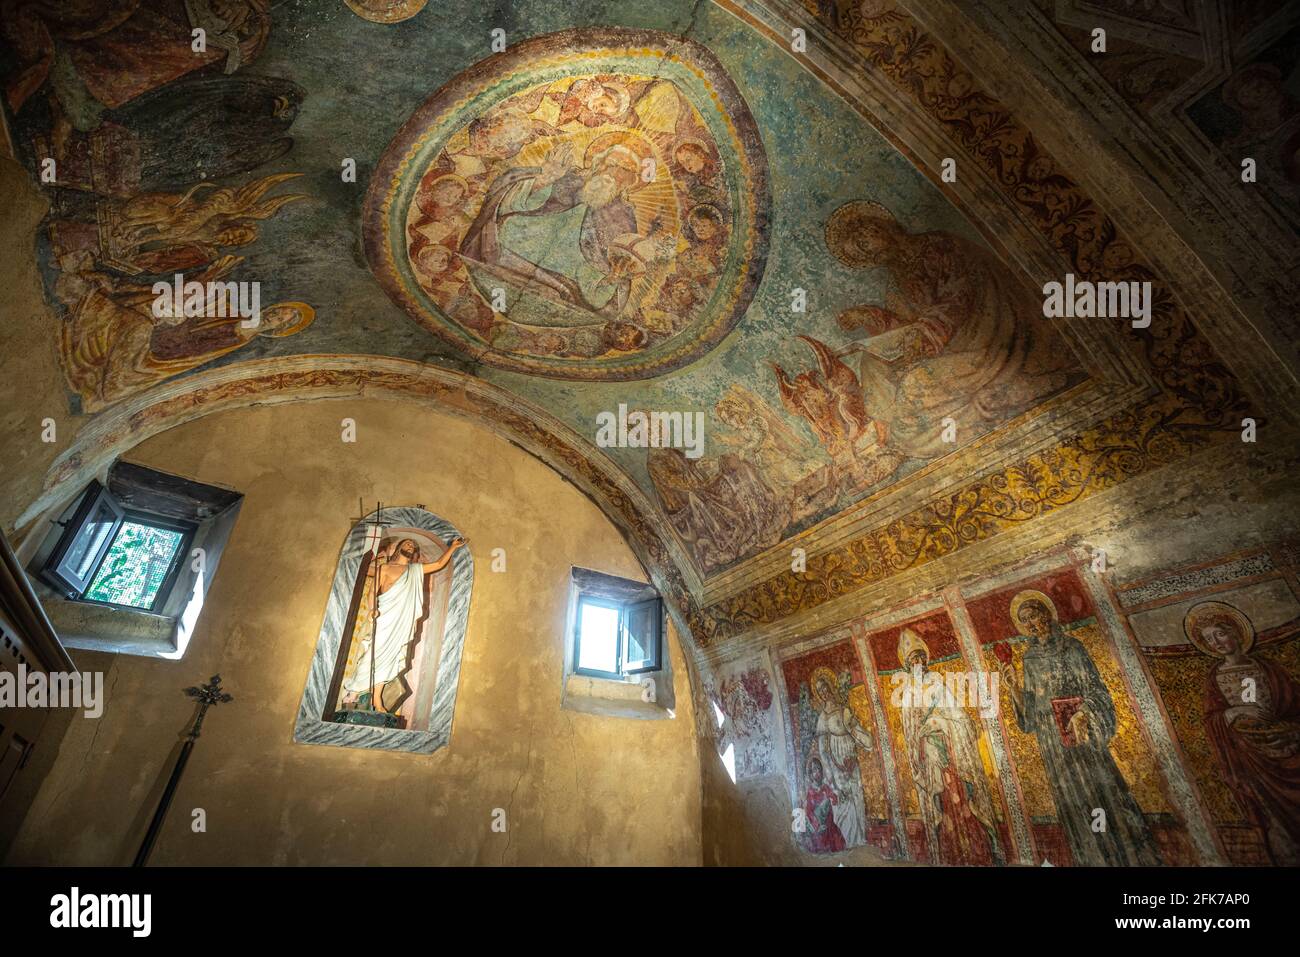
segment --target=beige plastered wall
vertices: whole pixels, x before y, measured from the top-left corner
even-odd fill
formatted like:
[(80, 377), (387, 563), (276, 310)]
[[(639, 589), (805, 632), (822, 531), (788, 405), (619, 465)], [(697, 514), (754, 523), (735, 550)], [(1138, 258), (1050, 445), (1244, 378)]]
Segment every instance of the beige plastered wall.
[[(155, 864), (350, 865), (404, 864), (557, 865), (612, 864), (693, 865), (701, 863), (701, 769), (687, 669), (675, 634), (670, 638), (678, 710), (672, 719), (642, 721), (561, 710), (562, 654), (570, 569), (574, 564), (644, 581), (644, 572), (614, 527), (584, 495), (530, 455), (476, 425), (402, 401), (332, 400), (239, 410), (206, 417), (153, 437), (124, 456), (130, 461), (244, 492), (245, 500), (194, 638), (179, 662), (76, 651), (77, 666), (106, 671), (107, 702), (101, 719), (74, 718), (7, 858), (9, 864), (123, 864), (131, 861), (195, 708), (181, 690), (218, 672), (235, 700), (210, 712), (153, 857)], [(341, 545), (357, 511), (358, 499), (424, 507), (454, 523), (469, 540), (477, 565), (450, 744), (431, 756), (295, 744), (291, 736)], [(341, 418), (355, 419), (357, 442), (341, 442)], [(492, 549), (505, 549), (506, 571), (492, 572)], [(191, 828), (197, 807), (206, 812), (206, 833)], [(497, 808), (504, 809), (507, 831), (491, 829)]]

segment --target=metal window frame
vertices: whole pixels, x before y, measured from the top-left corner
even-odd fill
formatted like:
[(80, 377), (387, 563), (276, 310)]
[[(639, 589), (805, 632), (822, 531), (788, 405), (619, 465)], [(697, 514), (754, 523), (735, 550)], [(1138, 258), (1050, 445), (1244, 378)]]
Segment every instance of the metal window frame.
[[(622, 670), (624, 602), (580, 591), (578, 595), (574, 614), (573, 673), (585, 676), (620, 680), (625, 676)], [(582, 610), (585, 603), (618, 611), (618, 620), (616, 626), (616, 670), (612, 672), (589, 668), (584, 668), (579, 665), (581, 652)]]
[[(584, 676), (620, 680), (636, 675), (661, 671), (663, 667), (664, 607), (662, 597), (657, 595), (648, 599), (633, 600), (612, 598), (578, 590), (573, 619), (573, 650), (572, 673)], [(616, 671), (580, 667), (582, 611), (584, 603), (615, 610), (619, 613), (616, 625)], [(653, 655), (634, 662), (627, 661), (627, 624), (630, 608), (652, 604), (655, 609), (654, 622)]]
[[(57, 544), (41, 569), (41, 577), (67, 597), (76, 598), (89, 586), (116, 536), (126, 511), (107, 488), (97, 481), (91, 481), (84, 490), (74, 509), (71, 517), (65, 522), (59, 522), (63, 528)], [(115, 524), (98, 553), (94, 555), (90, 570), (85, 576), (72, 576), (66, 573), (62, 566), (69, 552), (80, 536), (91, 517), (96, 514), (101, 503), (106, 504), (115, 515)]]
[[(657, 595), (646, 599), (626, 601), (622, 603), (619, 628), (620, 648), (619, 666), (622, 675), (627, 676), (657, 672), (663, 669), (663, 658), (664, 606), (662, 597)], [(627, 660), (627, 647), (625, 636), (629, 632), (626, 624), (632, 609), (642, 606), (652, 606), (654, 610), (652, 646), (649, 655), (634, 662)]]

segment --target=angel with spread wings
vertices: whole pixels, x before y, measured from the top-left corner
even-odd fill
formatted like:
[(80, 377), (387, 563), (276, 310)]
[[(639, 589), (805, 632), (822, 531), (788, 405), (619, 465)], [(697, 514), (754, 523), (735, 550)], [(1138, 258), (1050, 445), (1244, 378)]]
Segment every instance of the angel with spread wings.
[(815, 357), (817, 369), (799, 373), (792, 379), (781, 366), (771, 363), (784, 407), (792, 414), (804, 419), (825, 448), (842, 482), (855, 487), (872, 484), (892, 474), (902, 460), (901, 456), (884, 446), (888, 431), (886, 425), (869, 414), (858, 377), (826, 344), (801, 334), (797, 338), (807, 345)]

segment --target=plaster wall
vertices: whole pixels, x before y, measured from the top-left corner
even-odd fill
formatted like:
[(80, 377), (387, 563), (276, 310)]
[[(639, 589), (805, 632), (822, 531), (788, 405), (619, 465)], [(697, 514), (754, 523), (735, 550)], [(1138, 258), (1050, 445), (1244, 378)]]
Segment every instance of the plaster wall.
[[(75, 651), (78, 668), (104, 670), (108, 701), (100, 720), (74, 718), (6, 862), (13, 864), (129, 864), (148, 822), (194, 708), (180, 690), (218, 672), (235, 700), (210, 712), (151, 862), (159, 865), (696, 864), (700, 862), (700, 765), (687, 672), (675, 634), (670, 638), (679, 707), (673, 720), (645, 721), (561, 711), (562, 651), (570, 566), (578, 565), (644, 581), (644, 573), (617, 532), (588, 499), (535, 459), (477, 426), (399, 402), (339, 400), (248, 409), (210, 416), (154, 437), (131, 451), (130, 461), (244, 492), (243, 507), (193, 640), (179, 662)], [(368, 503), (419, 504), (455, 523), (469, 539), (477, 565), (450, 745), (430, 756), (294, 744), (292, 730), (340, 547), (358, 507), (358, 496)], [(340, 419), (358, 423), (355, 444), (340, 441)], [(492, 549), (505, 548), (506, 571), (492, 572)], [(190, 829), (195, 808), (206, 811), (206, 834)], [(506, 810), (507, 831), (492, 831), (495, 808)]]

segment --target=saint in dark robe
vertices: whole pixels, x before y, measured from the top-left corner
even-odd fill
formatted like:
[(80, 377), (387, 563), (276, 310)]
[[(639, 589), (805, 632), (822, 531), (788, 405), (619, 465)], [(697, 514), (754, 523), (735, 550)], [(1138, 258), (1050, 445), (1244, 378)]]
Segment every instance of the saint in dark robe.
[(1077, 866), (1154, 866), (1162, 863), (1142, 812), (1108, 750), (1117, 725), (1113, 700), (1083, 643), (1061, 629), (1053, 602), (1042, 592), (1020, 592), (1011, 602), (1011, 619), (1032, 640), (1022, 659), (1023, 679), (1019, 681), (1009, 663), (1001, 669), (1010, 689), (1019, 730), (1035, 736), (1056, 810)]
[(1249, 654), (1256, 633), (1248, 618), (1237, 609), (1223, 602), (1202, 602), (1189, 611), (1183, 626), (1191, 642), (1204, 653), (1222, 659), (1208, 672), (1204, 692), (1205, 727), (1226, 783), (1249, 821), (1261, 831), (1269, 858), (1275, 865), (1300, 865), (1300, 683), (1278, 663), (1262, 656)]

